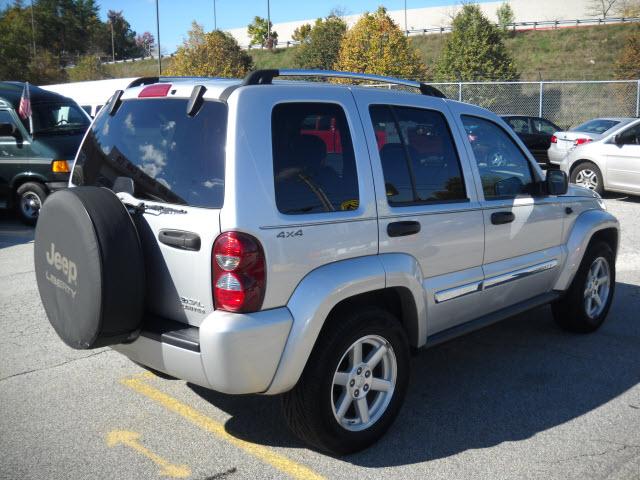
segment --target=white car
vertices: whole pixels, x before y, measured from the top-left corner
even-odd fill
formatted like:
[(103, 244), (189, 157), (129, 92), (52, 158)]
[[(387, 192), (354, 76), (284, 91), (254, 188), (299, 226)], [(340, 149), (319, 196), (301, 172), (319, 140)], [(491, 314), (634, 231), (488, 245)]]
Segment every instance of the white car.
[(589, 121), (586, 125), (592, 122), (617, 121), (616, 125), (590, 140), (582, 143), (571, 150), (560, 160), (551, 157), (551, 148), (549, 152), (551, 163), (567, 173), (571, 182), (588, 188), (601, 194), (606, 190), (632, 194), (640, 194), (640, 119), (625, 118), (623, 119), (600, 119)]
[(588, 121), (567, 131), (557, 131), (551, 138), (551, 143), (547, 153), (551, 163), (559, 163), (575, 148), (601, 138), (607, 135), (612, 131), (634, 120), (633, 118), (597, 118)]

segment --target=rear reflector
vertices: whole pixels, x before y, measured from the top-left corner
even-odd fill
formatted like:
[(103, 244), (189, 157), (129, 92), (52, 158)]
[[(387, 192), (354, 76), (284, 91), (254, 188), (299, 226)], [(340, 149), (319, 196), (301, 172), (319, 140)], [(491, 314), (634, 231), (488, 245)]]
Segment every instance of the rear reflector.
[(154, 84), (146, 87), (139, 93), (138, 98), (157, 97), (165, 97), (168, 93), (171, 88), (172, 84), (161, 83), (163, 84)]
[(52, 172), (57, 173), (69, 173), (70, 169), (69, 168), (68, 162), (65, 160), (53, 160), (52, 163)]

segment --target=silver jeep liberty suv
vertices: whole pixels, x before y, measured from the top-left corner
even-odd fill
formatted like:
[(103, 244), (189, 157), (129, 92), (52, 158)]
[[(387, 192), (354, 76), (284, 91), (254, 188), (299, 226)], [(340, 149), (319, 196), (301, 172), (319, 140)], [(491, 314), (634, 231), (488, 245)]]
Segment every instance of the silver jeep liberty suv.
[[(499, 117), (485, 109), (446, 99), (433, 87), (407, 80), (332, 71), (262, 70), (240, 80), (197, 78), (140, 78), (114, 96), (93, 122), (75, 161), (69, 189), (54, 194), (44, 205), (36, 232), (35, 257), (38, 285), (49, 320), (63, 340), (75, 349), (110, 346), (139, 364), (226, 394), (282, 394), (283, 414), (294, 433), (317, 449), (341, 455), (363, 449), (381, 437), (397, 416), (408, 386), (411, 348), (426, 347), (547, 303), (560, 327), (575, 332), (594, 332), (606, 318), (614, 294), (619, 225), (594, 192), (568, 184), (564, 172), (550, 170), (545, 176), (520, 140)], [(335, 77), (403, 86), (403, 91), (308, 81), (310, 77)], [(277, 77), (305, 77), (306, 81), (272, 81)]]

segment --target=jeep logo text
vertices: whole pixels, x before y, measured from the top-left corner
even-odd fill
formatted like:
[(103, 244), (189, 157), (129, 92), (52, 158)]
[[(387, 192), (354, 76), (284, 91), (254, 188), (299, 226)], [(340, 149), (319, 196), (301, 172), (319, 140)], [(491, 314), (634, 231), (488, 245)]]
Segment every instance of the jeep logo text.
[(46, 258), (48, 263), (62, 273), (66, 278), (68, 283), (72, 283), (77, 285), (77, 268), (75, 263), (55, 250), (55, 244), (52, 242), (50, 252), (46, 252)]

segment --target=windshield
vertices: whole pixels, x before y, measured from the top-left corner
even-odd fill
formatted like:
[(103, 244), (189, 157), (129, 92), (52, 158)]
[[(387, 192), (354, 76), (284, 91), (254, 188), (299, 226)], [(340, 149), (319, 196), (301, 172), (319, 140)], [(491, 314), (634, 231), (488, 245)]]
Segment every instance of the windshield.
[(218, 208), (222, 206), (224, 191), (224, 172), (227, 108), (223, 102), (206, 101), (194, 117), (187, 116), (187, 99), (125, 100), (112, 117), (105, 109), (99, 114), (82, 144), (73, 173), (72, 182), (76, 185), (94, 185), (112, 188), (117, 177), (131, 178), (134, 182), (134, 195), (139, 198), (200, 207)]
[[(52, 133), (75, 133), (79, 130), (84, 130), (89, 127), (90, 121), (77, 105), (66, 103), (32, 103), (33, 134)], [(23, 122), (27, 131), (29, 128), (29, 120), (25, 119)]]
[(578, 126), (571, 129), (573, 131), (589, 133), (598, 135), (603, 133), (612, 128), (621, 122), (617, 120), (599, 119), (595, 119), (586, 122)]

